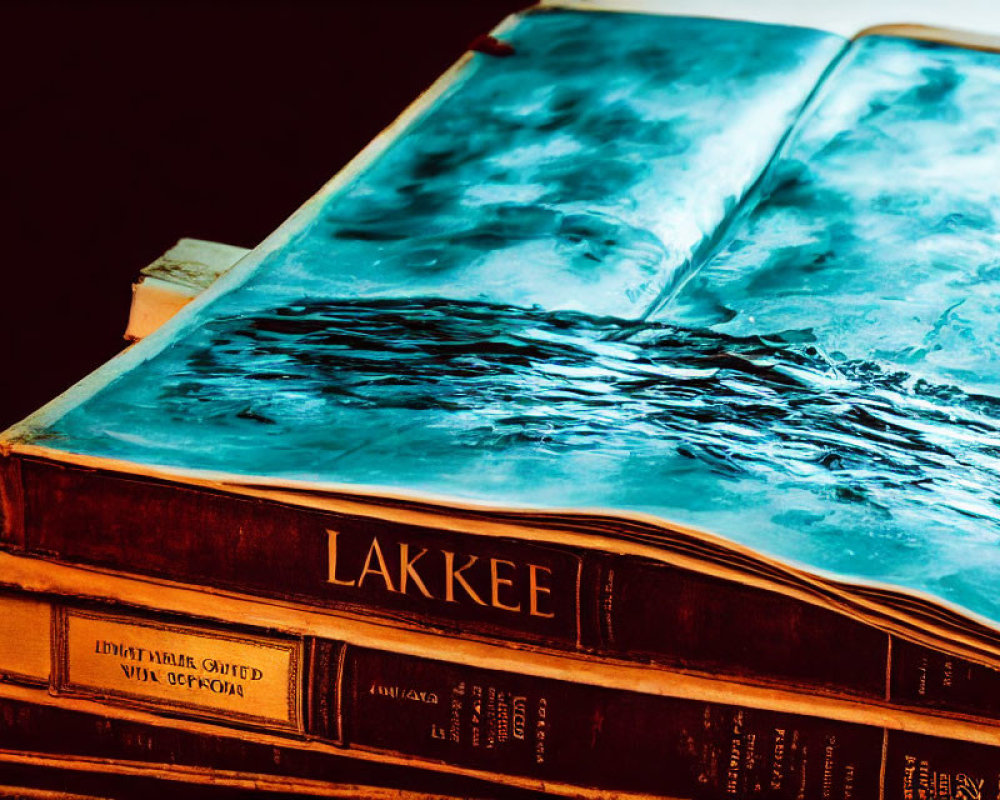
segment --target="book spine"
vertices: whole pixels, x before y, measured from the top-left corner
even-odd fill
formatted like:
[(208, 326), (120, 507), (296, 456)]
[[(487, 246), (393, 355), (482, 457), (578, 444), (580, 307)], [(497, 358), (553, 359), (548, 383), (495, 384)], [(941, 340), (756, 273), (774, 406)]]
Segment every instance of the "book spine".
[(663, 797), (745, 797), (767, 791), (776, 797), (879, 798), (885, 730), (877, 726), (725, 703), (656, 695), (450, 662), (442, 639), (442, 659), (391, 652), (346, 643), (211, 624), (180, 617), (50, 601), (32, 596), (3, 596), (4, 625), (17, 614), (36, 620), (39, 609), (51, 609), (51, 632), (37, 626), (34, 637), (52, 642), (49, 690), (55, 697), (101, 703), (112, 717), (115, 709), (136, 710), (176, 721), (192, 720), (215, 730), (258, 730), (288, 742), (325, 744), (329, 753), (360, 753), (376, 759), (404, 761), (525, 788), (557, 787), (566, 792)]
[[(5, 771), (22, 764), (41, 765), (50, 771), (57, 765), (65, 776), (70, 769), (121, 776), (159, 776), (183, 784), (206, 784), (214, 787), (245, 786), (317, 796), (343, 796), (330, 791), (334, 785), (363, 787), (390, 795), (392, 788), (401, 789), (402, 798), (422, 793), (428, 796), (500, 798), (520, 800), (538, 796), (535, 792), (455, 775), (301, 749), (250, 742), (233, 732), (213, 735), (87, 713), (26, 701), (0, 697), (0, 765)], [(884, 772), (881, 782), (883, 800), (916, 800), (920, 798), (998, 800), (1000, 779), (995, 748), (955, 743), (944, 739), (893, 732), (884, 741)], [(802, 754), (799, 742), (790, 741), (786, 730), (782, 758), (827, 757), (825, 748), (820, 756)], [(742, 794), (719, 793), (702, 786), (697, 798), (755, 796), (749, 792)], [(758, 796), (783, 797), (792, 794), (772, 791), (769, 783)], [(847, 796), (854, 796), (854, 773), (845, 786)], [(828, 797), (822, 792), (796, 797)]]
[(643, 694), (501, 672), (419, 658), (386, 657), (385, 653), (348, 647), (341, 693), (345, 716), (345, 738), (352, 746), (382, 751), (418, 753), (426, 758), (493, 773), (527, 776), (544, 782), (661, 797), (749, 797), (769, 791), (776, 797), (878, 798), (883, 731), (875, 727), (740, 706)]
[[(809, 690), (1000, 719), (1000, 702), (985, 702), (983, 697), (1000, 697), (999, 672), (889, 635), (851, 617), (778, 593), (636, 556), (619, 555), (598, 549), (492, 535), (310, 508), (144, 478), (16, 457), (0, 460), (6, 496), (16, 499), (3, 545), (20, 552), (303, 603), (347, 614), (379, 615), (395, 623), (466, 636), (579, 652)], [(952, 678), (921, 682), (921, 659)]]
[[(30, 700), (0, 697), (0, 772), (6, 777), (38, 780), (37, 771), (42, 769), (49, 785), (73, 785), (73, 778), (90, 777), (81, 783), (99, 790), (104, 784), (100, 776), (126, 782), (126, 791), (113, 797), (199, 797), (197, 786), (216, 793), (227, 788), (271, 793), (271, 798), (303, 796), (397, 800), (476, 798), (529, 800), (538, 794), (463, 776), (300, 748), (249, 741), (244, 731), (199, 732), (70, 709)], [(135, 792), (128, 779), (143, 781)], [(32, 771), (25, 777), (18, 769)]]
[[(823, 798), (999, 797), (1000, 747), (888, 729), (880, 724), (769, 710), (742, 704), (657, 695), (487, 668), (449, 660), (443, 639), (441, 658), (391, 652), (341, 642), (203, 622), (174, 614), (141, 613), (95, 603), (67, 603), (24, 594), (0, 596), (1, 624), (21, 632), (23, 649), (32, 650), (32, 638), (51, 643), (50, 702), (97, 702), (113, 719), (116, 709), (153, 715), (170, 729), (202, 731), (203, 741), (180, 735), (189, 758), (201, 753), (205, 765), (244, 771), (257, 763), (259, 744), (308, 751), (309, 769), (323, 769), (315, 759), (316, 745), (337, 765), (349, 753), (380, 762), (402, 762), (521, 788), (548, 788), (571, 794), (689, 798), (757, 796)], [(83, 755), (70, 727), (36, 729), (35, 738)], [(106, 746), (118, 747), (124, 742), (107, 728), (102, 735)], [(158, 750), (142, 737), (127, 740), (155, 755)], [(976, 794), (927, 794), (947, 786)], [(224, 743), (227, 736), (240, 736), (243, 750)], [(0, 664), (0, 674), (17, 675), (24, 670)], [(50, 629), (36, 623), (47, 609)], [(20, 739), (16, 749), (25, 749), (30, 739)], [(0, 732), (12, 727), (6, 717)], [(240, 730), (263, 732), (257, 738)]]
[(24, 537), (25, 533), (23, 485), (21, 474), (21, 460), (15, 457), (10, 457), (0, 453), (0, 539), (9, 550), (22, 551), (25, 547)]
[(924, 647), (894, 636), (891, 645), (892, 666), (889, 677), (888, 696), (900, 703), (949, 712), (954, 712), (1000, 720), (1000, 674), (996, 669)]

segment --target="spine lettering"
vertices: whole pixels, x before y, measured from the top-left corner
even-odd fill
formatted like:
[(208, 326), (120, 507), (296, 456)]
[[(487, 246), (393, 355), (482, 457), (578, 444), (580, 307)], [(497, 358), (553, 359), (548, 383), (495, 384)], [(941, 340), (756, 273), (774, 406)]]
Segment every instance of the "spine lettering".
[[(459, 634), (586, 652), (827, 693), (884, 700), (888, 635), (845, 615), (775, 592), (633, 556), (618, 555), (584, 547), (450, 530), (243, 498), (235, 494), (15, 457), (2, 458), (5, 492), (23, 484), (23, 514), (6, 514), (21, 528), (0, 542), (0, 547), (20, 540), (31, 553), (219, 588), (308, 603), (324, 609), (387, 615), (397, 624), (426, 626)], [(998, 695), (996, 673), (930, 653), (922, 689), (907, 676), (920, 675), (919, 667), (896, 675), (891, 695), (893, 702), (1000, 718), (1000, 704), (984, 703), (978, 698)], [(53, 502), (54, 496), (74, 498), (74, 502)], [(15, 463), (22, 476), (12, 481)]]

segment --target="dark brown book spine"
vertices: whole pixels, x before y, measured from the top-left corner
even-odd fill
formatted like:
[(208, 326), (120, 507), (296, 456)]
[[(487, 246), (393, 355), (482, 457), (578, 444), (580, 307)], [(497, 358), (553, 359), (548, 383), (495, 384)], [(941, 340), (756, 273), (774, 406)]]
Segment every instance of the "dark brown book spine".
[(16, 551), (23, 550), (25, 546), (24, 537), (26, 531), (24, 517), (25, 506), (20, 459), (0, 454), (0, 540), (10, 549)]
[[(307, 697), (327, 696), (330, 720), (316, 714), (287, 730), (265, 715), (280, 693), (253, 695), (252, 677), (233, 678), (228, 692), (216, 678), (220, 658), (192, 650), (194, 636), (213, 637), (216, 652), (247, 635), (182, 623), (151, 623), (147, 617), (108, 615), (116, 641), (96, 640), (92, 657), (73, 650), (70, 632), (56, 657), (69, 663), (53, 678), (56, 695), (97, 700), (115, 707), (147, 709), (170, 718), (210, 721), (229, 727), (257, 728), (299, 741), (312, 739), (372, 757), (440, 767), (506, 785), (557, 788), (562, 792), (634, 793), (645, 796), (677, 798), (771, 797), (876, 800), (879, 796), (883, 730), (877, 727), (734, 705), (658, 696), (507, 672), (329, 642), (307, 642), (307, 649), (330, 652), (330, 659), (317, 659), (307, 679), (293, 678), (298, 691)], [(252, 743), (235, 750), (221, 734), (207, 738), (203, 763), (218, 769), (256, 769)], [(158, 651), (142, 632), (165, 629), (178, 634), (169, 650)], [(200, 747), (190, 737), (171, 732), (166, 738), (175, 746)], [(63, 743), (72, 742), (69, 729), (61, 728), (49, 732)], [(238, 694), (240, 714), (224, 707), (226, 697)], [(104, 618), (103, 612), (82, 612), (76, 618), (91, 621)], [(104, 731), (106, 745), (140, 744), (131, 740), (119, 742)], [(103, 673), (93, 667), (99, 659), (109, 664)], [(140, 741), (155, 752), (148, 734)], [(144, 663), (141, 676), (131, 667)]]
[(893, 637), (892, 644), (892, 664), (889, 694), (896, 702), (940, 710), (996, 719), (1000, 718), (1000, 670), (941, 652)]
[[(538, 796), (532, 792), (469, 777), (388, 763), (358, 759), (345, 754), (311, 751), (306, 749), (248, 741), (241, 730), (210, 734), (125, 720), (20, 700), (0, 698), (0, 775), (26, 765), (39, 765), (51, 776), (57, 772), (71, 776), (74, 771), (119, 776), (157, 777), (169, 780), (173, 798), (191, 796), (190, 785), (253, 787), (266, 787), (284, 797), (316, 795), (329, 796), (332, 785), (372, 787), (388, 790), (397, 789), (451, 797), (526, 800)], [(162, 792), (148, 792), (141, 797), (167, 796)]]
[(886, 798), (900, 798), (904, 800), (998, 800), (1000, 796), (1000, 747), (965, 743), (959, 744), (944, 738), (897, 732), (887, 735), (886, 762), (884, 781)]
[(541, 779), (548, 782), (674, 798), (793, 797), (869, 800), (878, 798), (883, 730), (874, 727), (731, 705), (641, 694), (496, 671), (348, 647), (343, 693), (346, 738), (351, 746), (408, 753), (464, 767)]
[[(44, 625), (22, 628), (22, 649), (51, 643), (50, 703), (100, 703), (110, 717), (152, 713), (189, 747), (209, 747), (204, 764), (219, 769), (253, 771), (260, 746), (325, 753), (336, 765), (344, 752), (377, 761), (406, 763), (522, 788), (552, 788), (562, 792), (683, 798), (763, 797), (873, 800), (884, 797), (887, 744), (901, 735), (884, 729), (877, 714), (857, 723), (818, 715), (777, 711), (741, 703), (739, 684), (730, 684), (726, 702), (660, 695), (455, 662), (443, 648), (440, 657), (393, 652), (334, 641), (201, 621), (174, 614), (143, 613), (94, 602), (48, 600), (39, 595), (0, 596), (3, 614), (39, 620), (38, 612), (49, 608), (51, 635)], [(977, 776), (1000, 756), (998, 748), (907, 735), (891, 763), (904, 766), (911, 759), (944, 758), (938, 771), (955, 770), (967, 761)], [(70, 729), (52, 729), (50, 746), (85, 756)], [(242, 751), (224, 742), (242, 732), (247, 741)], [(146, 738), (128, 744), (158, 752)], [(605, 670), (591, 679), (608, 680), (611, 671)], [(122, 745), (116, 733), (106, 745)]]
[(330, 512), (186, 485), (14, 456), (0, 459), (0, 482), (7, 507), (2, 544), (13, 551), (299, 602), (351, 614), (377, 614), (397, 623), (490, 640), (504, 640), (730, 676), (741, 679), (1000, 719), (1000, 704), (982, 702), (978, 692), (1000, 690), (996, 673), (980, 666), (962, 691), (914, 691), (911, 662), (945, 658), (931, 650), (897, 641), (896, 651), (906, 656), (892, 660), (888, 635), (849, 617), (785, 595), (639, 557), (618, 555), (603, 550), (398, 522), (367, 516)]
[[(523, 799), (538, 796), (533, 792), (463, 776), (300, 749), (245, 741), (237, 732), (206, 734), (111, 718), (19, 700), (0, 698), (0, 771), (15, 770), (20, 763), (64, 760), (63, 769), (109, 770), (116, 774), (150, 775), (159, 767), (174, 780), (207, 780), (225, 773), (235, 778), (263, 776), (366, 786), (393, 787), (467, 797)], [(1000, 761), (997, 748), (910, 734), (893, 732), (885, 735), (885, 749), (874, 760), (874, 768), (879, 771), (884, 757), (884, 775), (881, 779), (883, 800), (1000, 800)], [(756, 792), (756, 786), (721, 792), (700, 781), (691, 798), (737, 798), (798, 796), (812, 798), (868, 796), (856, 792), (856, 782), (866, 775), (843, 769), (844, 782), (837, 788), (832, 781), (839, 742), (827, 742), (819, 751), (807, 750), (809, 743), (793, 740), (794, 731), (785, 728), (783, 738), (772, 737), (782, 761), (818, 761), (822, 775), (818, 790), (810, 783), (802, 795), (771, 791), (770, 780)], [(844, 794), (830, 794), (839, 787)]]

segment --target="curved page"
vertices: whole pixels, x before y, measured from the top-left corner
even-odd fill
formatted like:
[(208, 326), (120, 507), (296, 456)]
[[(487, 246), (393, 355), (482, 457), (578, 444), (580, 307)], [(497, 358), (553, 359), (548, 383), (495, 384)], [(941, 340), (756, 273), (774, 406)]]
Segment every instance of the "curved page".
[(996, 121), (1000, 112), (1000, 54), (872, 35), (857, 42), (829, 78), (720, 251), (654, 316), (665, 328), (640, 335), (662, 342), (666, 331), (683, 338), (684, 361), (714, 369), (708, 388), (699, 389), (702, 424), (696, 437), (677, 431), (702, 476), (715, 469), (713, 484), (740, 498), (752, 526), (725, 520), (717, 509), (692, 508), (685, 516), (744, 540), (841, 572), (870, 576), (930, 591), (998, 619), (1000, 607), (992, 590), (1000, 564), (997, 547), (1000, 464), (1000, 381), (997, 244), (1000, 239), (1000, 146)]

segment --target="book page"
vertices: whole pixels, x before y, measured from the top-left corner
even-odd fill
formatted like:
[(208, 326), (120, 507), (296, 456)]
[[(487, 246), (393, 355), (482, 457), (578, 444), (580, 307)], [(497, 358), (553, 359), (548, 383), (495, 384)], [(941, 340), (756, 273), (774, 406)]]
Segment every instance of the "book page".
[[(735, 475), (755, 476), (744, 502), (771, 520), (741, 540), (845, 571), (918, 587), (997, 618), (994, 584), (997, 568), (998, 404), (998, 242), (1000, 238), (1000, 146), (996, 122), (1000, 109), (1000, 54), (892, 37), (868, 36), (857, 40), (817, 97), (721, 251), (655, 317), (719, 367), (730, 391), (693, 455), (704, 463), (725, 452)], [(731, 367), (704, 354), (709, 348), (728, 354)], [(690, 340), (692, 329), (705, 343)]]
[(809, 29), (721, 20), (553, 10), (522, 15), (499, 34), (514, 51), (504, 57), (475, 54), (440, 99), (346, 187), (326, 198), (294, 240), (267, 258), (241, 292), (233, 293), (217, 309), (266, 314), (303, 300), (318, 303), (347, 299), (436, 298), (634, 318), (659, 294), (757, 178), (825, 68), (844, 46), (842, 37)]

